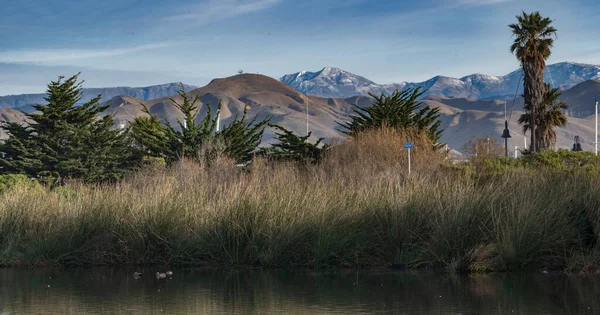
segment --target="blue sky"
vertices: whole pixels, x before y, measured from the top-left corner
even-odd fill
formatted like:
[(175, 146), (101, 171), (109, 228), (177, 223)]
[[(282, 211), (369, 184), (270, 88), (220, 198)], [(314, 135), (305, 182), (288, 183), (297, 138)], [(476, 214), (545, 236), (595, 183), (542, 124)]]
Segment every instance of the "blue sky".
[(39, 92), (43, 92), (47, 83), (61, 75), (69, 76), (81, 71), (86, 87), (141, 86), (182, 81), (188, 84), (204, 85), (214, 78), (234, 75), (239, 69), (275, 77), (303, 70), (316, 71), (325, 66), (339, 67), (381, 83), (408, 81), (422, 81), (438, 74), (457, 77), (479, 72), (496, 75), (503, 75), (517, 68), (519, 62), (509, 53), (511, 36), (508, 26), (522, 10), (529, 11), (539, 10), (543, 15), (551, 17), (559, 31), (553, 54), (549, 62), (571, 61), (600, 64), (600, 38), (597, 34), (600, 1), (594, 0), (358, 0), (109, 0), (20, 0), (3, 3), (0, 15), (0, 95)]

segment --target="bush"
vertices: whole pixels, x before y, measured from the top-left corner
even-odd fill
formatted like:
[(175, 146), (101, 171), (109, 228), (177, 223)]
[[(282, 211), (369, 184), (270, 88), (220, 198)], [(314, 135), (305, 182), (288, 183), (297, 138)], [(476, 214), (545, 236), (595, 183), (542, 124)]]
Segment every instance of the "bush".
[(21, 174), (7, 174), (3, 175), (0, 175), (0, 194), (7, 191), (18, 187), (28, 189), (41, 189), (41, 186), (38, 181), (29, 178), (25, 175)]

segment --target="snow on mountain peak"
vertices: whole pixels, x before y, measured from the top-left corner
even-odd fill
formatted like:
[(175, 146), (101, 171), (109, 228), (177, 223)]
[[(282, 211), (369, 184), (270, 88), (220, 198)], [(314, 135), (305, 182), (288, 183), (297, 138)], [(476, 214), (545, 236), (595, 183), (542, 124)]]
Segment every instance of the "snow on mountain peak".
[[(404, 82), (397, 84), (391, 84), (379, 85), (368, 79), (338, 68), (328, 66), (315, 73), (304, 71), (296, 74), (283, 76), (280, 81), (303, 93), (325, 97), (340, 97), (344, 98), (361, 95), (390, 93), (397, 89), (414, 88), (419, 87), (426, 90), (425, 95), (437, 95), (449, 97), (459, 97), (485, 99), (496, 97), (512, 97), (516, 91), (520, 92), (522, 82), (522, 70), (520, 69), (503, 76), (496, 76), (479, 73), (472, 74), (461, 78), (456, 78), (437, 76), (422, 82)], [(555, 64), (548, 65), (545, 72), (545, 80), (554, 86), (568, 88), (587, 80), (594, 79), (600, 79), (600, 66), (571, 62), (563, 62)]]

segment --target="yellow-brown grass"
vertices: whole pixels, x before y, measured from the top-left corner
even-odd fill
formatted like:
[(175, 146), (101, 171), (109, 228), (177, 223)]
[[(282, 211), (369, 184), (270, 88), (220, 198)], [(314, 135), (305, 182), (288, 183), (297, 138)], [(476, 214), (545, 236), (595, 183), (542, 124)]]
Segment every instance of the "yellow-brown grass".
[[(34, 190), (16, 187), (2, 194), (0, 204), (0, 263), (37, 265), (58, 264), (191, 264), (335, 267), (381, 266), (440, 267), (460, 270), (517, 269), (535, 267), (562, 268), (596, 268), (599, 264), (596, 241), (600, 227), (600, 178), (586, 175), (557, 175), (548, 172), (536, 174), (513, 172), (482, 181), (465, 176), (449, 176), (440, 169), (446, 156), (433, 150), (430, 143), (414, 134), (379, 130), (354, 139), (330, 151), (322, 164), (312, 166), (278, 163), (256, 160), (250, 169), (239, 169), (224, 159), (208, 168), (184, 161), (175, 167), (142, 172), (118, 184), (93, 187), (74, 184), (56, 191)], [(406, 172), (406, 151), (402, 144), (408, 140), (414, 142), (412, 176), (408, 178)]]

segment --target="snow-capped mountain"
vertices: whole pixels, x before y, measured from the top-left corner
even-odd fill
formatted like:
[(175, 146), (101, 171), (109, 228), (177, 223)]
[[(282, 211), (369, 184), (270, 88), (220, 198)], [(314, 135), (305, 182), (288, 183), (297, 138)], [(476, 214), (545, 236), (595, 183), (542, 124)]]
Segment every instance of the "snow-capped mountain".
[(292, 87), (303, 94), (319, 96), (334, 97), (341, 95), (350, 97), (360, 95), (366, 95), (370, 92), (379, 94), (404, 87), (396, 84), (388, 85), (379, 85), (361, 76), (356, 75), (338, 68), (326, 67), (317, 72), (311, 72), (303, 71), (298, 73), (285, 75), (279, 81)]
[[(370, 92), (375, 94), (388, 93), (398, 89), (421, 87), (426, 90), (425, 95), (436, 95), (440, 96), (482, 99), (489, 99), (494, 98), (499, 99), (512, 98), (515, 93), (522, 93), (522, 69), (516, 70), (504, 76), (496, 76), (481, 74), (474, 74), (459, 78), (437, 76), (423, 82), (406, 82), (382, 85), (365, 78), (337, 68), (327, 67), (317, 72), (309, 72), (305, 71), (283, 76), (280, 81), (305, 94), (326, 97), (338, 97), (345, 98), (360, 95), (366, 95)], [(545, 73), (545, 78), (547, 82), (562, 89), (566, 89), (584, 81), (592, 79), (600, 79), (600, 66), (568, 62), (563, 62), (547, 66)]]

